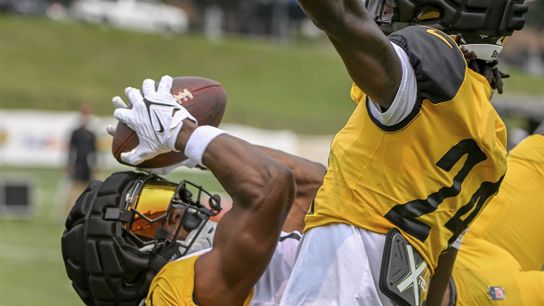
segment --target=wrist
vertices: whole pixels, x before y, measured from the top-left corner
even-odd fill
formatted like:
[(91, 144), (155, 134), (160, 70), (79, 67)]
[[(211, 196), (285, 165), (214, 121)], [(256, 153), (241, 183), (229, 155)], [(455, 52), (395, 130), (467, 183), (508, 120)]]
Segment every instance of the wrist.
[(218, 128), (211, 126), (204, 125), (196, 128), (190, 136), (185, 145), (184, 153), (186, 157), (198, 165), (204, 166), (203, 160), (204, 154), (207, 149), (209, 144), (216, 138), (221, 135), (226, 133), (226, 132)]
[(183, 119), (183, 125), (178, 134), (175, 143), (175, 149), (182, 152), (185, 150), (185, 147), (190, 137), (194, 131), (198, 126), (195, 122), (189, 119), (185, 119), (184, 121)]

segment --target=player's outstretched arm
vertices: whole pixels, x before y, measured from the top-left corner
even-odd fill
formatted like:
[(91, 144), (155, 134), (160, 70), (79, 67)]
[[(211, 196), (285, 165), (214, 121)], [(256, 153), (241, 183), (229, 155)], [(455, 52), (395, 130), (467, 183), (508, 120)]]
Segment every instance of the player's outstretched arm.
[(400, 61), (393, 47), (364, 6), (364, 1), (356, 0), (299, 0), (302, 7), (315, 24), (326, 33), (340, 55), (353, 81), (375, 102), (386, 108), (390, 106), (395, 96), (400, 84), (402, 72)]
[[(275, 248), (281, 230), (294, 198), (295, 184), (291, 171), (262, 152), (259, 148), (233, 136), (223, 134), (214, 138), (207, 146), (202, 156), (202, 162), (214, 175), (233, 199), (233, 207), (221, 220), (218, 225), (212, 251), (200, 257), (195, 265), (195, 293), (200, 305), (217, 305), (219, 300), (224, 305), (241, 305), (266, 268)], [(192, 121), (186, 120), (176, 142), (176, 149), (185, 151), (188, 157), (192, 156), (186, 147), (187, 141), (191, 144), (192, 139), (198, 131)]]
[(319, 188), (322, 184), (326, 169), (324, 165), (278, 150), (261, 146), (256, 146), (270, 157), (289, 168), (294, 176), (296, 184), (296, 195), (292, 206), (282, 229), (287, 232), (298, 231), (302, 231), (304, 227), (304, 218), (309, 209), (312, 202)]

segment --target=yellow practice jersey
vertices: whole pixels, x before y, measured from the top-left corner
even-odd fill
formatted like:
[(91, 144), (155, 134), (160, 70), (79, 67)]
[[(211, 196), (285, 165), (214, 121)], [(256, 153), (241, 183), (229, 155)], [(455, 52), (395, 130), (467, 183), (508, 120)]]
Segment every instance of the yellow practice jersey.
[[(145, 304), (147, 306), (197, 306), (196, 299), (194, 296), (194, 283), (195, 275), (194, 268), (199, 256), (195, 256), (185, 257), (178, 260), (167, 263), (154, 278), (149, 289)], [(250, 295), (243, 304), (244, 306), (249, 305), (252, 295)]]
[[(493, 244), (486, 240), (472, 236), (465, 235), (452, 272), (455, 287), (456, 297), (455, 306), (482, 306), (491, 305), (514, 306), (531, 306), (544, 305), (544, 295), (542, 291), (544, 287), (544, 272), (539, 270), (523, 271), (518, 261), (506, 250)], [(530, 249), (525, 252), (532, 252)]]
[(525, 139), (512, 150), (508, 157), (508, 171), (498, 193), (470, 228), (463, 238), (453, 271), (453, 276), (456, 289), (457, 301), (456, 305), (544, 305), (544, 272), (540, 270), (544, 264), (544, 135), (533, 135)]
[(426, 27), (412, 26), (391, 34), (388, 38), (406, 52), (414, 69), (417, 81), (418, 99), (412, 112), (406, 119), (394, 126), (384, 126), (369, 114), (367, 96), (355, 85), (350, 93), (358, 105), (345, 126), (333, 139), (326, 176), (306, 217), (306, 231), (315, 227), (333, 223), (351, 224), (374, 232), (385, 233), (391, 228), (397, 227), (419, 252), (433, 271), (439, 256), (475, 218), (491, 197), (497, 192), (506, 170), (506, 132), (504, 124), (489, 102), (492, 90), (486, 79), (468, 68), (461, 52), (453, 40), (442, 32)]
[(497, 195), (473, 225), (464, 239), (469, 239), (472, 235), (486, 240), (510, 252), (521, 265), (523, 270), (540, 270), (544, 264), (544, 135), (532, 135), (525, 139), (510, 152), (508, 158), (508, 171)]

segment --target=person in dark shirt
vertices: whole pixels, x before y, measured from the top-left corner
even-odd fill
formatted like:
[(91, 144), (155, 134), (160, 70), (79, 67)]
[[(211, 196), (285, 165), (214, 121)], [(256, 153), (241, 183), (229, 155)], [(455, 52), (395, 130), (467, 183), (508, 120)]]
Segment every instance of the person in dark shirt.
[(82, 192), (84, 188), (94, 177), (96, 161), (96, 153), (97, 149), (96, 142), (96, 136), (93, 131), (89, 128), (89, 124), (92, 114), (90, 106), (86, 104), (82, 104), (80, 108), (80, 119), (79, 126), (72, 131), (70, 136), (68, 150), (68, 157), (66, 169), (70, 182), (65, 209), (67, 214), (75, 202), (78, 195)]

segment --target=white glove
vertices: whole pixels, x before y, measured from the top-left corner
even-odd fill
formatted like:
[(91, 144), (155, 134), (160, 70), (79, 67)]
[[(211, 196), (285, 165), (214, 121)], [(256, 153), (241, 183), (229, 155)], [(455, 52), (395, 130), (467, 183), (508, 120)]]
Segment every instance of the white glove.
[(172, 151), (176, 151), (175, 146), (177, 136), (183, 125), (183, 120), (190, 119), (197, 123), (196, 119), (182, 106), (177, 102), (170, 92), (173, 79), (169, 76), (163, 76), (160, 81), (157, 90), (155, 90), (155, 81), (148, 79), (144, 80), (142, 85), (143, 97), (138, 89), (129, 87), (124, 90), (132, 105), (131, 109), (122, 107), (123, 102), (121, 98), (116, 97), (112, 100), (116, 108), (113, 115), (120, 121), (128, 125), (137, 134), (139, 141), (138, 146), (132, 150), (121, 154), (121, 160), (132, 165), (137, 165), (160, 154)]
[[(187, 159), (179, 163), (171, 166), (156, 168), (139, 168), (145, 171), (159, 175), (165, 175), (169, 174), (177, 168), (183, 166), (189, 168), (194, 168), (198, 163), (189, 159)], [(127, 109), (128, 107), (124, 101), (119, 97), (114, 97), (112, 100), (113, 106), (114, 104), (115, 109), (122, 108)], [(107, 133), (113, 137), (116, 131), (116, 126), (112, 125), (108, 125), (106, 129)]]
[[(168, 175), (177, 168), (180, 167), (194, 168), (198, 163), (189, 159), (187, 159), (179, 163), (171, 166), (156, 168), (139, 168), (145, 171), (159, 175)], [(122, 107), (127, 108), (127, 105), (121, 106), (125, 103), (118, 97), (114, 97), (113, 102), (116, 108)], [(108, 125), (106, 130), (109, 135), (114, 136), (116, 131), (116, 127), (112, 125)]]
[[(112, 102), (113, 104), (115, 109), (121, 108), (126, 109), (128, 109), (128, 106), (126, 104), (120, 97), (116, 96), (112, 98)], [(115, 137), (114, 136), (116, 132), (116, 126), (108, 124), (106, 130), (109, 135), (113, 137)]]

